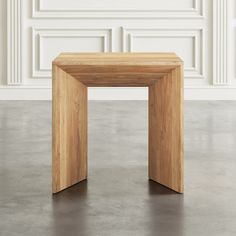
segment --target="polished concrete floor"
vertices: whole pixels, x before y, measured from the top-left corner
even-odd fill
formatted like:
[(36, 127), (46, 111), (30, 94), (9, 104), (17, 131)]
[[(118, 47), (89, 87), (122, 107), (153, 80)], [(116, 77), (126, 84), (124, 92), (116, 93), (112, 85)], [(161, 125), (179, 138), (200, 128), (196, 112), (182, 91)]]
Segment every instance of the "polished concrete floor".
[(181, 236), (225, 236), (236, 235), (236, 102), (223, 101), (219, 102), (185, 102), (185, 192), (183, 196), (147, 180), (147, 103), (143, 101), (122, 101), (90, 102), (89, 107), (89, 179), (59, 194), (52, 196), (51, 191), (51, 103), (43, 101), (0, 101), (0, 236), (22, 235), (27, 236), (68, 236), (72, 235), (85, 236)]

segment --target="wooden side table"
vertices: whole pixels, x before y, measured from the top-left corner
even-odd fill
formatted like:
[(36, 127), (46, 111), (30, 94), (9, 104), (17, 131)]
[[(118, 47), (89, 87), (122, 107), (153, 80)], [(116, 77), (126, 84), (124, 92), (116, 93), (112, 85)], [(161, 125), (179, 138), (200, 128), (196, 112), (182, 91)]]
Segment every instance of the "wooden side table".
[(148, 171), (149, 179), (153, 180), (179, 193), (183, 193), (183, 61), (173, 53), (62, 53), (53, 62), (53, 137), (52, 148), (52, 171), (53, 193), (56, 193), (77, 183), (87, 178), (87, 87), (109, 87), (113, 86), (126, 87), (149, 87), (149, 124)]

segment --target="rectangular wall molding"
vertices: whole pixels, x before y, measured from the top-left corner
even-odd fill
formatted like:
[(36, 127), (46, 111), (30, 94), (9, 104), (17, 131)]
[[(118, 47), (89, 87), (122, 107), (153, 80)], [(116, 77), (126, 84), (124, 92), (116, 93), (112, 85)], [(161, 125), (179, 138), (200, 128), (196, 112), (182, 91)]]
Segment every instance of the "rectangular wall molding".
[(8, 0), (7, 3), (7, 84), (10, 85), (20, 85), (23, 83), (22, 79), (21, 69), (22, 56), (21, 37), (22, 29), (21, 31), (22, 20), (21, 15), (22, 11), (21, 0)]
[[(32, 77), (37, 79), (42, 78), (51, 78), (51, 62), (61, 51), (63, 46), (66, 47), (65, 51), (70, 52), (70, 47), (74, 46), (70, 40), (75, 40), (75, 45), (79, 45), (82, 44), (81, 40), (86, 43), (87, 47), (81, 45), (80, 50), (77, 49), (77, 51), (82, 51), (88, 52), (90, 50), (104, 53), (113, 51), (113, 46), (112, 42), (113, 36), (113, 28), (52, 28), (32, 28)], [(50, 56), (50, 52), (53, 53), (51, 48), (44, 49), (43, 44), (45, 44), (47, 40), (53, 40), (54, 49), (58, 52)], [(93, 44), (97, 41), (98, 44), (100, 44), (100, 48), (96, 48)], [(46, 64), (48, 65), (43, 65), (43, 61), (48, 60), (50, 61)], [(57, 43), (58, 40), (63, 40), (65, 43)], [(87, 41), (92, 40), (90, 45)], [(73, 52), (73, 48), (71, 51)]]
[[(191, 66), (187, 65), (184, 70), (185, 74), (185, 78), (198, 79), (205, 79), (205, 72), (204, 68), (205, 62), (205, 48), (204, 29), (202, 28), (143, 28), (145, 29), (139, 28), (126, 28), (122, 27), (122, 52), (147, 52), (146, 45), (153, 45), (154, 43), (148, 41), (154, 39), (155, 41), (155, 45), (160, 45), (160, 40), (162, 39), (166, 40), (171, 38), (173, 42), (172, 46), (171, 44), (167, 47), (171, 48), (178, 39), (186, 40), (187, 39), (192, 41), (192, 45), (188, 50), (183, 41), (183, 46), (178, 47), (179, 53), (178, 55), (181, 56), (181, 50), (183, 54), (184, 53), (189, 53), (191, 58), (192, 64)], [(134, 47), (135, 41), (135, 40), (139, 39), (145, 39), (145, 43), (143, 43), (137, 48)], [(186, 64), (190, 63), (187, 58), (184, 63)], [(170, 52), (173, 52), (169, 49), (164, 49)], [(162, 51), (159, 48), (158, 51)], [(144, 48), (142, 51), (142, 46)], [(182, 57), (183, 60), (186, 59)], [(141, 41), (144, 42), (144, 40)]]
[(214, 0), (213, 3), (213, 85), (218, 86), (226, 85), (230, 84), (230, 79), (228, 75), (228, 44), (229, 46), (228, 29), (228, 1), (230, 0)]
[[(177, 18), (181, 18), (183, 19), (188, 18), (192, 19), (203, 18), (204, 8), (204, 0), (192, 0), (192, 7), (176, 8), (149, 7), (150, 4), (147, 1), (144, 6), (137, 8), (137, 2), (133, 1), (133, 6), (127, 9), (124, 4), (122, 8), (117, 6), (113, 3), (108, 6), (104, 9), (93, 8), (92, 6), (94, 5), (91, 1), (87, 5), (87, 7), (83, 7), (71, 8), (66, 5), (65, 9), (54, 7), (50, 9), (43, 7), (42, 0), (32, 0), (32, 17), (35, 18), (161, 18), (166, 19)], [(160, 3), (156, 5), (161, 5)], [(127, 1), (122, 1), (126, 2), (127, 5)]]

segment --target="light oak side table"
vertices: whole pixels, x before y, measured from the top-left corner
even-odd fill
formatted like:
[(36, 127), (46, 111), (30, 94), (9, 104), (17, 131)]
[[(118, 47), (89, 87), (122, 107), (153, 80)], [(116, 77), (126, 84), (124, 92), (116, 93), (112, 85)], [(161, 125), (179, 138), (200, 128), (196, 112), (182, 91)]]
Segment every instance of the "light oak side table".
[(159, 183), (179, 193), (183, 193), (183, 77), (183, 63), (179, 57), (173, 53), (61, 53), (53, 62), (53, 77), (52, 81), (53, 89), (53, 97), (52, 164), (52, 192), (56, 193), (69, 187), (87, 178), (87, 87), (111, 87), (115, 86), (122, 87), (149, 87), (149, 115), (148, 122), (149, 126), (148, 143), (148, 175), (150, 179)]

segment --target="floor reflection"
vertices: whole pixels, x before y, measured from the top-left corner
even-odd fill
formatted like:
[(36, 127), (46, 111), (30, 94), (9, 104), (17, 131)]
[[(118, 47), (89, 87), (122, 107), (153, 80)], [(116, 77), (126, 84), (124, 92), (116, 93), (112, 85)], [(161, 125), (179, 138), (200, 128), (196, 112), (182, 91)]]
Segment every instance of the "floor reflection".
[(53, 232), (55, 236), (76, 235), (73, 233), (77, 232), (76, 236), (77, 235), (86, 235), (87, 225), (87, 205), (86, 207), (87, 199), (87, 190), (88, 184), (86, 180), (85, 180), (59, 193), (53, 195), (52, 199), (53, 209)]
[(150, 235), (156, 236), (164, 232), (166, 236), (167, 235), (184, 236), (184, 199), (183, 194), (180, 194), (166, 187), (155, 182), (150, 180), (149, 183), (149, 194), (150, 198), (149, 203), (149, 224), (150, 230), (149, 228)]

